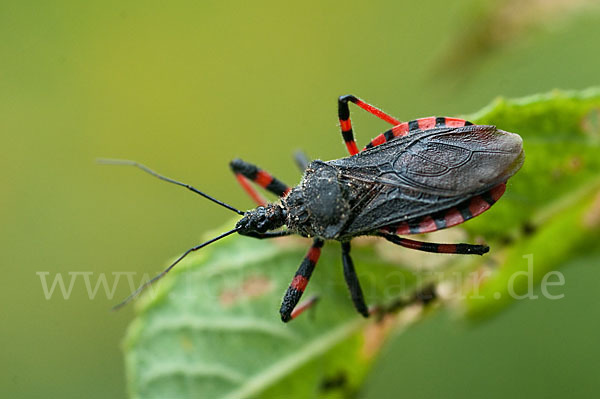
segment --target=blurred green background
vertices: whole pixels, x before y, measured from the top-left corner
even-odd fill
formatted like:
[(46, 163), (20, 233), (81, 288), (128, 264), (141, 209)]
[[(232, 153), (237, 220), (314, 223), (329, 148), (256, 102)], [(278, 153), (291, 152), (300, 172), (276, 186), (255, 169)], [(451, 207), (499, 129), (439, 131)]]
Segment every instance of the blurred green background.
[[(132, 158), (244, 209), (252, 206), (228, 171), (228, 161), (237, 156), (253, 161), (293, 184), (300, 178), (290, 156), (298, 147), (323, 160), (345, 156), (337, 124), (336, 96), (353, 93), (404, 120), (431, 115), (462, 115), (479, 109), (497, 96), (515, 97), (559, 88), (580, 89), (600, 83), (600, 14), (592, 1), (434, 1), (424, 2), (365, 1), (288, 3), (195, 1), (93, 2), (60, 1), (2, 2), (0, 8), (0, 112), (2, 193), (0, 197), (2, 281), (0, 396), (8, 398), (124, 398), (126, 394), (120, 341), (133, 314), (132, 306), (114, 314), (108, 310), (129, 291), (122, 281), (111, 299), (101, 290), (90, 300), (80, 275), (67, 301), (57, 292), (46, 301), (38, 273), (49, 272), (49, 282), (61, 272), (68, 286), (69, 272), (93, 272), (92, 285), (101, 273), (132, 271), (154, 273), (171, 257), (196, 244), (201, 234), (231, 218), (229, 212), (178, 189), (153, 180), (132, 169), (96, 165), (95, 157)], [(600, 275), (599, 268), (581, 261), (563, 270), (566, 280), (564, 300), (522, 301), (487, 323), (469, 329), (441, 311), (391, 342), (366, 382), (361, 398), (422, 397), (555, 397), (593, 395), (598, 391), (600, 309), (596, 292)], [(353, 117), (359, 142), (363, 144), (384, 129), (385, 124), (355, 110)]]

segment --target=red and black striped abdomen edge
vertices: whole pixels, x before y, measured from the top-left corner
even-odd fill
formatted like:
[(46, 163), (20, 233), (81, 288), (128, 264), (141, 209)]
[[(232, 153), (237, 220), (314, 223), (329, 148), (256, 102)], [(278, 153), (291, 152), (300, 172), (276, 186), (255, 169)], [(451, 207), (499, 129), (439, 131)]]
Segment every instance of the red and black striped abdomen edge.
[(426, 117), (399, 124), (374, 138), (363, 150), (377, 146), (391, 140), (396, 137), (405, 136), (412, 132), (420, 131), (443, 127), (460, 127), (474, 124), (463, 119), (446, 117)]
[(506, 183), (501, 183), (488, 191), (470, 198), (454, 207), (429, 215), (386, 227), (382, 229), (385, 232), (400, 235), (418, 234), (431, 232), (460, 224), (470, 219), (479, 215), (487, 210), (504, 194), (506, 187)]

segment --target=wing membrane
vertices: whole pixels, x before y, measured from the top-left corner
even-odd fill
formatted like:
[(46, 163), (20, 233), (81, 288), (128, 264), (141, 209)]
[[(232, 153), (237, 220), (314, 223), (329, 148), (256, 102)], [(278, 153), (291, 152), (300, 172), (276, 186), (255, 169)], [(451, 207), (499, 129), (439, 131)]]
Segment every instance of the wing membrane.
[(473, 125), (464, 127), (431, 129), (395, 139), (376, 147), (364, 151), (353, 157), (327, 162), (338, 169), (340, 178), (351, 184), (360, 184), (376, 191), (376, 195), (370, 195), (369, 202), (356, 209), (351, 222), (346, 228), (347, 232), (361, 232), (412, 219), (449, 208), (473, 196), (480, 194), (505, 181), (519, 169), (523, 162), (522, 141), (518, 135), (499, 130), (492, 126)]

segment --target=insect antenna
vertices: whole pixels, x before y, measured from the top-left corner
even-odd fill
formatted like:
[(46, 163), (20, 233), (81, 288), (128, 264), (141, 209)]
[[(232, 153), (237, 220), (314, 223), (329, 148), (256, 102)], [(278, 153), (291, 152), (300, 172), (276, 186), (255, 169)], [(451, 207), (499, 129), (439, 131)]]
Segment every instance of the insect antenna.
[(237, 209), (232, 206), (221, 201), (201, 191), (190, 185), (183, 183), (162, 175), (158, 173), (144, 165), (132, 160), (108, 159), (97, 159), (97, 162), (102, 164), (121, 165), (130, 165), (138, 168), (164, 181), (184, 187), (191, 191), (204, 197), (240, 215), (244, 215), (244, 212)]
[(115, 311), (119, 309), (127, 304), (136, 297), (147, 287), (151, 285), (163, 277), (172, 269), (183, 259), (190, 253), (198, 250), (210, 244), (234, 233), (239, 229), (235, 228), (205, 242), (189, 249), (181, 255), (163, 271), (154, 277), (143, 284), (124, 300), (120, 303), (114, 306), (111, 310)]

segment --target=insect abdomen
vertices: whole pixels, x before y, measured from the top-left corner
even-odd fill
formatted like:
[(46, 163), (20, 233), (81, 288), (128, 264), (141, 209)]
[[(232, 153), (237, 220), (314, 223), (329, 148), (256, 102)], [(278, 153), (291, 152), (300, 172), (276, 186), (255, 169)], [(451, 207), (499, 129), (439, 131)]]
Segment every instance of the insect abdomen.
[(481, 214), (490, 208), (504, 194), (506, 187), (506, 183), (501, 183), (490, 190), (478, 195), (474, 196), (452, 208), (447, 209), (428, 215), (390, 226), (384, 228), (385, 231), (400, 235), (418, 234), (431, 232), (460, 224), (468, 220)]

